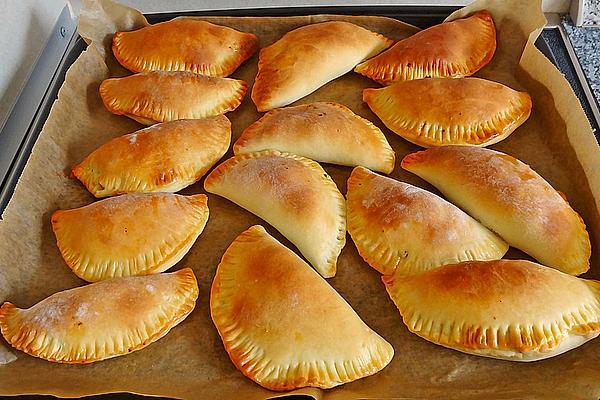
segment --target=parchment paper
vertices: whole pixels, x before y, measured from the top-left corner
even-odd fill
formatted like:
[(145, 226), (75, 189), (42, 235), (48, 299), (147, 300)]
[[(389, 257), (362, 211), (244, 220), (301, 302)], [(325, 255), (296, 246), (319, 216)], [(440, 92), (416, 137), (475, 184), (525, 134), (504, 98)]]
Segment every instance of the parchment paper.
[[(79, 31), (92, 44), (72, 66), (0, 224), (0, 301), (10, 300), (20, 307), (27, 307), (58, 291), (84, 284), (67, 268), (58, 251), (50, 225), (50, 215), (54, 210), (78, 207), (94, 201), (79, 182), (69, 177), (71, 167), (108, 139), (142, 127), (126, 117), (112, 115), (105, 110), (97, 93), (100, 82), (109, 76), (126, 74), (104, 47), (115, 29), (129, 30), (147, 23), (137, 11), (105, 1), (85, 3)], [(279, 395), (261, 388), (237, 371), (227, 356), (208, 312), (209, 290), (216, 267), (225, 249), (238, 234), (253, 224), (262, 223), (270, 233), (294, 250), (293, 246), (263, 221), (224, 199), (209, 194), (211, 215), (205, 230), (187, 256), (174, 268), (193, 267), (200, 285), (200, 294), (195, 311), (163, 339), (133, 354), (83, 366), (54, 364), (11, 350), (17, 361), (0, 366), (0, 395), (41, 393), (73, 396), (123, 391), (171, 397), (213, 399), (260, 399)], [(432, 344), (408, 332), (384, 288), (378, 273), (363, 262), (349, 236), (339, 260), (337, 276), (329, 281), (368, 324), (395, 347), (395, 357), (388, 367), (376, 375), (330, 390), (307, 389), (298, 391), (319, 398), (336, 399), (359, 398), (536, 398), (593, 399), (600, 397), (600, 339), (596, 339), (575, 350), (548, 360), (525, 364), (470, 356)], [(498, 31), (498, 49), (491, 63), (477, 74), (531, 94), (534, 106), (531, 118), (505, 141), (493, 146), (530, 164), (556, 188), (566, 194), (573, 207), (581, 214), (590, 231), (594, 253), (588, 278), (600, 277), (600, 153), (585, 115), (566, 80), (533, 45), (545, 21), (538, 1), (491, 1), (480, 0), (448, 17), (454, 19), (482, 8), (492, 11)], [(258, 34), (261, 48), (273, 42), (289, 30), (305, 24), (332, 19), (347, 20), (399, 40), (417, 29), (385, 17), (322, 16), (259, 18), (214, 17), (202, 19)], [(399, 159), (418, 148), (387, 130), (362, 101), (362, 88), (377, 86), (374, 82), (351, 72), (297, 102), (338, 101), (382, 128)], [(233, 122), (233, 140), (259, 116), (248, 95), (239, 109), (227, 115)], [(323, 166), (345, 194), (350, 168), (327, 165)], [(232, 75), (252, 83), (256, 72), (257, 54)], [(428, 184), (397, 167), (391, 176), (434, 191)], [(204, 192), (200, 182), (187, 189), (183, 193)], [(508, 258), (529, 258), (511, 249)], [(0, 342), (3, 351), (9, 349), (4, 341)]]

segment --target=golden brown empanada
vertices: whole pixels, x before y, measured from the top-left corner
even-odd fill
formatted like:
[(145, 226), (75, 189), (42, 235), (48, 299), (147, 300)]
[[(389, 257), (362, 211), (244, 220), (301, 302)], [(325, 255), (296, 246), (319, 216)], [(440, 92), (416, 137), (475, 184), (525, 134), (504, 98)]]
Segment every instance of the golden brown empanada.
[(189, 72), (175, 71), (176, 72), (151, 71), (120, 78), (105, 79), (101, 84), (99, 92), (106, 109), (112, 113), (129, 117), (143, 124), (150, 125), (159, 122), (164, 122), (182, 119), (200, 119), (218, 115), (234, 110), (241, 104), (247, 89), (247, 83), (240, 80), (204, 76)]
[(198, 285), (191, 269), (186, 268), (176, 272), (139, 277), (127, 277), (108, 280), (56, 293), (27, 309), (20, 309), (6, 301), (0, 309), (0, 329), (5, 339), (14, 347), (30, 355), (54, 362), (77, 364), (89, 363), (127, 354), (143, 348), (164, 336), (193, 310), (198, 296)]
[(382, 278), (389, 294), (401, 313), (404, 321), (410, 331), (433, 343), (467, 353), (482, 356), (515, 361), (533, 361), (552, 357), (577, 347), (600, 334), (600, 282), (580, 279), (528, 261), (518, 260), (498, 260), (494, 261), (475, 261), (445, 266), (420, 274), (406, 277), (386, 276)]
[(338, 21), (328, 21), (304, 26), (288, 32), (280, 40), (260, 50), (258, 66), (258, 71), (252, 91), (252, 99), (260, 112), (287, 105), (315, 91), (320, 87), (352, 70), (358, 63), (377, 54), (391, 45), (393, 41), (379, 34), (348, 22)]
[(329, 388), (377, 373), (391, 361), (394, 353), (392, 346), (366, 325), (344, 299), (323, 279), (295, 254), (269, 235), (262, 226), (257, 225), (240, 234), (226, 251), (218, 267), (212, 286), (210, 300), (211, 315), (228, 354), (235, 365), (244, 375), (266, 388), (273, 390), (289, 390), (305, 386)]
[(94, 151), (84, 160), (72, 169), (73, 175), (77, 177), (95, 197), (103, 197), (132, 192), (176, 192), (197, 181), (223, 156), (229, 147), (231, 136), (231, 122), (223, 115), (199, 120), (181, 120), (163, 123), (126, 135), (111, 140)]
[(222, 77), (230, 75), (246, 60), (255, 53), (258, 43), (257, 35), (242, 32), (226, 27), (195, 19), (185, 18), (177, 18), (170, 21), (159, 23), (128, 32), (116, 32), (113, 37), (112, 49), (116, 59), (126, 68), (134, 72), (159, 70), (166, 71), (187, 71), (209, 76)]
[(203, 230), (209, 215), (206, 195), (202, 194), (187, 196), (165, 193), (154, 193), (150, 194), (127, 194), (102, 200), (77, 209), (56, 211), (51, 217), (52, 227), (57, 239), (57, 244), (65, 261), (77, 276), (91, 282), (122, 276), (154, 274), (167, 270), (183, 258)]
[(206, 191), (220, 195), (262, 218), (290, 240), (323, 277), (333, 277), (336, 272), (337, 258), (345, 244), (346, 222), (345, 202), (336, 185), (319, 164), (306, 158), (273, 150), (244, 154), (230, 158), (215, 168), (206, 178), (204, 184)]
[(460, 78), (456, 79), (434, 78), (400, 82), (381, 89), (368, 88), (363, 91), (363, 99), (388, 128), (410, 142), (425, 147), (432, 147), (452, 144), (486, 146), (496, 143), (506, 138), (530, 116), (532, 104), (530, 96), (524, 92), (518, 92), (502, 84), (478, 78)]
[(529, 254), (545, 265), (573, 275), (581, 274), (589, 269), (591, 246), (584, 222), (555, 189), (527, 165), (509, 155), (488, 149), (469, 146), (444, 146), (410, 154), (402, 160), (402, 168), (416, 174), (436, 187), (451, 201), (499, 235), (511, 245)]
[(394, 46), (377, 56), (356, 66), (355, 71), (383, 84), (388, 84), (396, 81), (418, 79), (433, 77), (460, 77), (472, 75), (484, 66), (491, 60), (496, 48), (496, 32), (494, 22), (490, 13), (486, 11), (479, 11), (468, 17), (436, 25), (398, 42)]

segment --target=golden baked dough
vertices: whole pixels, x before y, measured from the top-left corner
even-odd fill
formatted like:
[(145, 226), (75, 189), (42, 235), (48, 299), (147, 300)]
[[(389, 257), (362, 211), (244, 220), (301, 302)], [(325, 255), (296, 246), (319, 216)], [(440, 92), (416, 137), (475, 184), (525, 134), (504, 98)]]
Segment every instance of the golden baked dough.
[(460, 78), (456, 79), (434, 78), (400, 82), (381, 89), (368, 88), (363, 91), (363, 99), (388, 128), (410, 142), (425, 147), (431, 147), (455, 144), (486, 146), (499, 142), (507, 137), (529, 117), (532, 105), (530, 96), (524, 92), (518, 92), (502, 84), (478, 78)]
[(181, 120), (163, 123), (126, 135), (111, 140), (97, 149), (79, 164), (73, 167), (72, 172), (96, 198), (131, 192), (176, 192), (192, 184), (202, 177), (228, 150), (231, 138), (231, 122), (223, 115), (200, 120)]
[(414, 173), (435, 186), (452, 202), (499, 235), (511, 245), (531, 255), (543, 264), (570, 274), (576, 275), (588, 271), (591, 252), (590, 240), (583, 220), (554, 188), (527, 165), (509, 155), (488, 149), (469, 146), (443, 146), (407, 155), (402, 161), (402, 168)]
[(370, 266), (385, 275), (395, 274), (408, 275), (418, 273), (447, 264), (473, 260), (493, 260), (502, 258), (508, 249), (508, 244), (458, 208), (426, 190), (376, 174), (362, 167), (356, 167), (348, 180), (347, 205), (347, 228), (360, 254)]
[(433, 77), (457, 77), (470, 76), (486, 65), (491, 60), (496, 48), (496, 32), (494, 22), (490, 13), (486, 11), (479, 11), (469, 17), (439, 24), (419, 32), (408, 38), (398, 42), (392, 47), (378, 56), (356, 66), (355, 71), (383, 84), (388, 84), (396, 81), (418, 79)]
[(313, 92), (325, 84), (349, 72), (360, 62), (374, 56), (391, 45), (393, 41), (379, 34), (348, 22), (338, 21), (329, 21), (300, 27), (287, 33), (279, 40), (259, 52), (258, 72), (252, 91), (252, 99), (260, 112), (287, 105)]
[(92, 282), (122, 276), (154, 274), (167, 270), (183, 258), (203, 230), (209, 215), (206, 195), (202, 194), (187, 196), (165, 193), (127, 194), (102, 200), (77, 209), (56, 211), (51, 217), (52, 227), (57, 239), (57, 245), (64, 259), (73, 272), (82, 279)]
[(265, 220), (291, 241), (323, 277), (333, 277), (336, 272), (337, 258), (345, 244), (346, 230), (346, 217), (345, 202), (336, 185), (319, 164), (306, 158), (273, 150), (269, 150), (235, 156), (218, 165), (205, 179), (204, 185), (207, 192), (217, 194), (224, 197)]
[(533, 361), (552, 357), (577, 347), (600, 334), (600, 282), (580, 279), (528, 261), (518, 260), (498, 260), (494, 261), (475, 261), (446, 266), (420, 274), (406, 277), (386, 276), (382, 278), (389, 294), (401, 313), (404, 321), (410, 331), (431, 342), (466, 353), (487, 357), (517, 361)]
[(344, 299), (323, 279), (295, 254), (269, 235), (262, 226), (257, 225), (240, 234), (227, 249), (218, 267), (212, 286), (210, 300), (211, 315), (231, 360), (244, 375), (266, 388), (273, 390), (289, 390), (305, 386), (330, 388), (377, 373), (391, 361), (394, 353), (392, 346), (366, 325)]
[(209, 76), (222, 77), (230, 75), (246, 60), (256, 52), (258, 44), (258, 40), (255, 34), (241, 32), (228, 27), (217, 25), (204, 21), (187, 18), (178, 18), (165, 22), (159, 23), (128, 32), (116, 32), (113, 37), (112, 48), (115, 57), (121, 65), (134, 72), (138, 72), (158, 70), (167, 71), (187, 71)]
[(139, 277), (127, 277), (108, 280), (56, 293), (27, 309), (20, 309), (6, 301), (0, 309), (0, 328), (3, 336), (13, 347), (30, 355), (54, 362), (77, 364), (89, 363), (127, 354), (141, 349), (158, 340), (187, 317), (194, 308), (198, 293), (198, 285), (191, 269), (185, 268), (177, 272)]

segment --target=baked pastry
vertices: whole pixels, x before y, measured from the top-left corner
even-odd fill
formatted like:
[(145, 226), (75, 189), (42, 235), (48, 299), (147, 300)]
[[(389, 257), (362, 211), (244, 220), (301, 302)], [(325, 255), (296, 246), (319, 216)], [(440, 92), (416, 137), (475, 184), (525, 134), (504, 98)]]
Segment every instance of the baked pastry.
[(103, 102), (108, 111), (114, 114), (127, 116), (145, 125), (182, 119), (199, 119), (219, 115), (235, 109), (241, 104), (247, 89), (247, 83), (240, 80), (204, 76), (189, 72), (178, 71), (174, 72), (152, 71), (137, 74), (121, 78), (106, 79), (101, 83), (99, 91)]
[(374, 56), (391, 45), (393, 41), (383, 36), (351, 23), (340, 21), (330, 21), (303, 26), (289, 32), (279, 40), (259, 52), (258, 72), (252, 91), (252, 98), (259, 112), (265, 111), (287, 105), (313, 92), (327, 83), (349, 72), (360, 62)]
[(102, 200), (77, 209), (56, 211), (51, 218), (52, 228), (56, 236), (58, 248), (67, 264), (80, 279), (92, 282), (122, 276), (154, 274), (167, 270), (183, 258), (203, 230), (209, 215), (206, 195), (202, 194), (187, 196), (165, 193), (127, 194)]
[(205, 21), (188, 18), (177, 18), (172, 20), (155, 24), (131, 32), (116, 32), (113, 37), (112, 48), (115, 58), (126, 68), (134, 72), (138, 72), (158, 70), (167, 71), (187, 71), (208, 76), (223, 77), (230, 75), (246, 60), (256, 52), (258, 44), (256, 35), (235, 30), (228, 27), (213, 24)]
[(295, 254), (269, 235), (262, 226), (257, 225), (240, 234), (227, 249), (219, 265), (211, 288), (210, 303), (211, 316), (232, 362), (246, 376), (267, 389), (280, 391), (309, 386), (323, 388), (330, 388), (377, 373), (391, 361), (394, 351), (391, 345), (365, 324), (346, 301), (323, 279)]
[(389, 294), (401, 313), (404, 321), (410, 331), (431, 342), (466, 353), (482, 356), (515, 361), (534, 361), (552, 357), (577, 347), (600, 335), (600, 282), (580, 279), (528, 261), (518, 260), (499, 260), (495, 261), (475, 261), (446, 266), (413, 276), (386, 276), (382, 278)]
[(363, 99), (388, 128), (410, 142), (425, 147), (432, 147), (446, 145), (465, 145), (488, 146), (504, 139), (529, 118), (532, 105), (531, 98), (527, 93), (516, 91), (502, 84), (478, 78), (460, 78), (456, 79), (435, 78), (398, 82), (390, 86), (378, 89), (368, 88), (363, 91)]
[(0, 309), (0, 328), (5, 340), (15, 348), (33, 356), (54, 362), (76, 364), (85, 364), (127, 354), (141, 349), (158, 340), (187, 317), (194, 308), (198, 293), (198, 285), (191, 269), (185, 268), (177, 272), (139, 277), (128, 277), (108, 280), (56, 293), (27, 309), (20, 309), (6, 301)]
[(218, 165), (206, 178), (204, 184), (206, 191), (224, 197), (265, 220), (290, 240), (323, 277), (331, 277), (335, 276), (337, 259), (345, 243), (346, 229), (345, 201), (336, 185), (319, 164), (306, 158), (273, 150), (237, 155)]
[(436, 268), (442, 265), (473, 260), (491, 260), (500, 259), (508, 251), (508, 245), (500, 238), (458, 208), (432, 193), (409, 184), (376, 174), (362, 167), (356, 167), (348, 180), (347, 203), (347, 228), (362, 258), (371, 266), (384, 275), (396, 274), (409, 275)]
[(475, 13), (469, 17), (439, 24), (424, 30), (396, 43), (393, 47), (373, 58), (358, 65), (355, 71), (383, 84), (389, 84), (395, 81), (418, 79), (433, 77), (459, 77), (470, 76), (486, 65), (491, 60), (496, 48), (496, 32), (494, 22), (490, 13), (484, 10)]
[(163, 123), (126, 135), (112, 139), (97, 149), (79, 164), (73, 167), (72, 172), (95, 197), (103, 197), (132, 192), (176, 192), (192, 184), (202, 177), (228, 150), (231, 138), (231, 122), (223, 115), (199, 120), (181, 120)]
[(414, 173), (435, 186), (452, 202), (499, 235), (511, 245), (529, 254), (545, 265), (574, 275), (588, 271), (591, 252), (590, 240), (583, 220), (569, 205), (562, 195), (527, 165), (509, 155), (488, 149), (469, 146), (443, 146), (407, 155), (402, 161), (402, 168)]

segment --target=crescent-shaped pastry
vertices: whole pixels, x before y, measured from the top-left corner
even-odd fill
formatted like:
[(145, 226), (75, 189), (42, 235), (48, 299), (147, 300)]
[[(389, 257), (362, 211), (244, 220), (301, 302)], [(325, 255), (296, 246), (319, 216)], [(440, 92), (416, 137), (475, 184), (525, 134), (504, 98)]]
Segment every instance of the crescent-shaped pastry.
[(235, 156), (218, 165), (206, 178), (204, 184), (206, 191), (226, 198), (263, 219), (279, 231), (292, 242), (321, 275), (328, 278), (335, 276), (337, 259), (345, 244), (346, 228), (346, 217), (345, 202), (336, 185), (319, 164), (306, 158), (273, 150)]
[(127, 194), (102, 200), (77, 209), (56, 211), (51, 217), (52, 227), (57, 239), (57, 245), (67, 265), (82, 279), (91, 282), (122, 276), (155, 274), (167, 270), (183, 258), (203, 230), (209, 215), (206, 195), (202, 194), (187, 196), (165, 193)]
[(395, 154), (380, 129), (369, 121), (355, 114), (342, 104), (321, 102), (272, 110), (246, 129), (233, 146), (234, 153), (238, 154), (271, 149), (289, 152), (321, 162), (350, 166), (362, 165), (372, 169), (386, 173), (392, 172), (395, 162)]
[(127, 277), (108, 280), (56, 293), (27, 309), (20, 309), (6, 301), (0, 309), (0, 328), (3, 336), (13, 347), (30, 355), (54, 362), (76, 364), (85, 364), (127, 354), (141, 349), (158, 340), (187, 317), (194, 308), (198, 293), (197, 281), (191, 269), (185, 268), (177, 272), (139, 277)]
[(287, 33), (278, 41), (260, 50), (257, 74), (252, 92), (252, 98), (259, 112), (265, 111), (287, 105), (313, 92), (327, 83), (349, 72), (360, 62), (374, 56), (391, 45), (393, 41), (379, 34), (348, 22), (338, 21), (330, 21), (300, 27)]
[(479, 11), (468, 17), (436, 25), (398, 42), (394, 46), (377, 56), (356, 66), (355, 71), (376, 81), (383, 84), (389, 84), (395, 81), (418, 79), (433, 77), (459, 77), (470, 76), (486, 65), (491, 60), (496, 48), (496, 33), (494, 21), (490, 13), (486, 11)]
[(399, 310), (405, 323), (410, 331), (431, 342), (466, 353), (488, 357), (516, 361), (533, 361), (549, 358), (573, 349), (600, 335), (600, 282), (580, 279), (528, 261), (518, 260), (498, 260), (494, 261), (475, 261), (445, 266), (420, 274), (406, 277), (386, 276), (382, 278), (389, 294)]
[(588, 270), (591, 251), (590, 239), (582, 219), (553, 187), (527, 165), (509, 155), (488, 149), (469, 146), (444, 146), (410, 154), (402, 160), (402, 168), (414, 173), (438, 188), (448, 199), (495, 232), (510, 244), (532, 256), (545, 265), (573, 275), (578, 275)]
[(391, 345), (365, 324), (351, 307), (332, 287), (295, 254), (269, 235), (262, 226), (257, 225), (240, 234), (227, 249), (218, 267), (212, 286), (210, 298), (211, 316), (232, 362), (246, 376), (267, 389), (281, 391), (304, 387), (330, 388), (377, 373), (391, 361), (394, 351)]
[(218, 115), (234, 110), (241, 104), (247, 89), (247, 83), (240, 80), (204, 76), (189, 72), (175, 71), (176, 72), (151, 71), (120, 78), (112, 78), (104, 80), (100, 86), (99, 92), (105, 107), (113, 114), (124, 115), (146, 125), (182, 119), (200, 119)]
[(376, 174), (362, 167), (356, 167), (348, 180), (347, 205), (347, 227), (360, 255), (373, 268), (385, 275), (395, 274), (409, 275), (436, 268), (442, 265), (473, 260), (493, 260), (502, 258), (509, 246), (501, 239), (454, 205), (427, 191), (409, 184)]
[(368, 88), (363, 91), (363, 99), (388, 128), (410, 142), (425, 147), (431, 147), (447, 145), (465, 145), (488, 146), (504, 139), (529, 118), (532, 105), (531, 98), (527, 93), (516, 91), (502, 84), (478, 78), (460, 78), (456, 79), (435, 78), (398, 82), (390, 86), (379, 89)]
[(246, 60), (255, 53), (258, 43), (257, 35), (237, 31), (228, 27), (217, 25), (204, 21), (187, 18), (177, 18), (170, 21), (159, 23), (128, 32), (116, 32), (113, 37), (112, 49), (116, 59), (126, 68), (134, 72), (138, 72), (158, 70), (167, 71), (187, 71), (208, 76), (223, 77), (230, 75)]
[(97, 198), (118, 194), (136, 192), (176, 192), (192, 184), (202, 177), (227, 151), (231, 138), (231, 122), (223, 115), (200, 120), (181, 120), (163, 123), (126, 135), (111, 140), (97, 149), (79, 164), (73, 167), (72, 172), (86, 187)]

